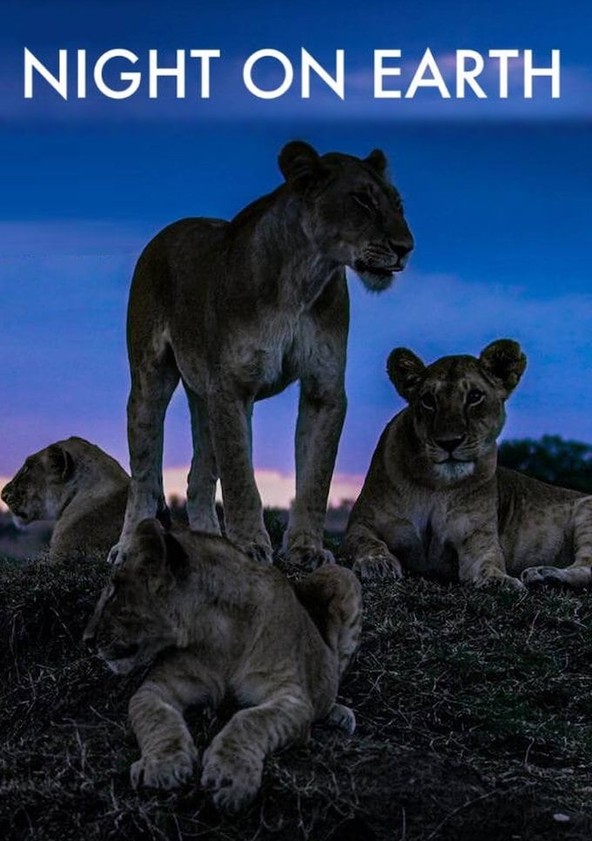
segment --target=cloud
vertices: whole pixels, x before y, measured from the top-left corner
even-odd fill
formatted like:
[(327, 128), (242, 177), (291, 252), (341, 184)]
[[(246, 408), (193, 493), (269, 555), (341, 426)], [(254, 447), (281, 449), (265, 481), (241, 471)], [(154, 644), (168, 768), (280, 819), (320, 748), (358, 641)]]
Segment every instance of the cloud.
[[(277, 470), (263, 469), (255, 469), (255, 476), (256, 481), (264, 506), (288, 508), (295, 495), (295, 474)], [(336, 506), (344, 499), (356, 499), (362, 486), (364, 477), (358, 474), (350, 474), (336, 473), (333, 477), (329, 499), (330, 504)], [(174, 496), (185, 498), (186, 494), (187, 478), (189, 466), (173, 468), (165, 468), (163, 476), (166, 497)], [(221, 500), (220, 487), (218, 483), (217, 499)]]
[[(556, 295), (540, 295), (531, 277), (524, 280), (529, 285), (471, 282), (452, 275), (421, 274), (410, 267), (391, 293), (378, 297), (367, 294), (355, 276), (350, 277), (352, 313), (347, 372), (348, 412), (338, 454), (337, 473), (349, 476), (364, 475), (383, 426), (403, 405), (384, 373), (385, 359), (394, 346), (408, 346), (428, 361), (450, 354), (479, 352), (488, 342), (504, 336), (520, 341), (529, 360), (525, 377), (508, 404), (507, 438), (557, 433), (568, 439), (590, 440), (590, 374), (589, 328), (592, 315), (592, 294), (563, 294), (558, 283)], [(3, 359), (11, 362), (0, 382), (0, 399), (3, 409), (0, 419), (0, 470), (6, 475), (17, 469), (28, 454), (73, 433), (95, 442), (126, 464), (125, 407), (129, 382), (124, 343), (125, 302), (131, 259), (125, 256), (111, 259), (92, 255), (82, 259), (69, 256), (41, 261), (7, 260), (1, 275), (5, 292), (5, 324), (2, 340)], [(296, 386), (257, 406), (254, 413), (254, 452), (257, 469), (278, 472), (269, 491), (290, 499), (294, 447), (293, 443), (298, 393)], [(165, 466), (187, 465), (191, 456), (189, 421), (183, 393), (178, 391), (168, 412), (165, 436)]]
[(154, 232), (150, 226), (127, 222), (78, 220), (45, 220), (41, 221), (20, 220), (16, 221), (0, 221), (1, 261), (17, 258), (87, 256), (97, 256), (129, 254), (136, 256), (142, 249), (146, 241)]
[[(424, 275), (411, 269), (398, 282), (394, 294), (378, 298), (365, 292), (356, 277), (351, 276), (352, 319), (347, 372), (349, 404), (330, 501), (356, 497), (380, 434), (386, 423), (403, 405), (384, 372), (385, 359), (393, 346), (409, 346), (428, 363), (444, 355), (468, 353), (476, 356), (485, 345), (498, 338), (507, 337), (519, 341), (528, 358), (527, 372), (508, 403), (508, 420), (503, 437), (539, 437), (546, 433), (558, 434), (567, 439), (590, 441), (590, 372), (589, 328), (592, 315), (592, 293), (562, 293), (560, 284), (555, 295), (537, 293), (536, 288), (512, 284), (468, 282), (453, 275)], [(17, 469), (27, 454), (74, 432), (97, 442), (126, 464), (124, 409), (127, 382), (123, 346), (112, 350), (108, 365), (98, 363), (92, 369), (92, 346), (85, 354), (79, 341), (78, 358), (92, 373), (90, 379), (69, 374), (65, 390), (47, 394), (41, 407), (35, 394), (41, 393), (45, 357), (32, 355), (26, 374), (28, 384), (37, 368), (41, 379), (30, 401), (28, 388), (18, 404), (13, 394), (3, 404), (2, 438), (5, 442), (2, 467), (4, 474)], [(265, 504), (287, 506), (294, 495), (293, 441), (298, 389), (292, 388), (255, 408), (254, 419), (254, 448), (257, 479)], [(189, 423), (183, 395), (177, 394), (167, 416), (165, 455), (167, 493), (185, 494), (187, 469), (190, 456)], [(19, 343), (35, 345), (34, 339), (22, 335), (14, 340), (16, 353)], [(63, 354), (70, 353), (71, 338), (67, 335)], [(59, 351), (54, 342), (51, 358)]]

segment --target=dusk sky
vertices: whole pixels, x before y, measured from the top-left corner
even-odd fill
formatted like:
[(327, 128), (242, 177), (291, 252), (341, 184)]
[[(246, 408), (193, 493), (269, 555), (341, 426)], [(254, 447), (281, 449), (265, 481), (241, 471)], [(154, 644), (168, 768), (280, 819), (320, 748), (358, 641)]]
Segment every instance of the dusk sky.
[[(232, 216), (247, 203), (278, 185), (277, 151), (290, 139), (303, 138), (322, 152), (336, 150), (364, 156), (377, 146), (386, 152), (417, 243), (409, 267), (386, 294), (370, 296), (351, 275), (352, 317), (347, 375), (349, 408), (336, 469), (341, 482), (334, 499), (359, 483), (384, 424), (402, 405), (385, 376), (385, 358), (394, 346), (407, 345), (428, 360), (450, 353), (475, 353), (496, 337), (520, 340), (529, 361), (524, 379), (508, 405), (507, 437), (538, 437), (545, 433), (592, 442), (591, 397), (592, 250), (590, 244), (592, 180), (592, 19), (589, 2), (424, 2), (408, 4), (370, 0), (355, 10), (332, 1), (203, 5), (198, 2), (5, 2), (0, 30), (0, 334), (0, 477), (10, 477), (29, 453), (74, 433), (103, 446), (126, 466), (125, 406), (129, 384), (124, 328), (128, 289), (135, 261), (146, 242), (163, 226), (183, 216)], [(508, 99), (499, 100), (497, 69), (489, 63), (479, 79), (489, 98), (454, 98), (455, 50), (533, 49), (535, 63), (549, 64), (552, 49), (561, 49), (561, 98), (552, 100), (550, 79), (534, 79), (534, 98), (524, 100), (521, 59), (511, 68)], [(297, 387), (257, 406), (255, 416), (255, 463), (259, 470), (284, 473), (283, 488), (292, 472)], [(405, 90), (427, 46), (431, 49), (454, 96), (443, 100), (436, 90), (419, 90), (413, 99), (374, 99), (372, 64), (375, 49), (401, 49), (401, 77), (387, 81)], [(172, 63), (177, 49), (219, 49), (222, 57), (211, 65), (211, 99), (200, 100), (198, 64), (188, 65), (186, 99), (176, 99), (173, 79), (160, 79), (158, 99), (148, 99), (147, 49), (158, 49), (162, 63)], [(247, 56), (264, 47), (280, 50), (295, 63), (295, 88), (279, 99), (259, 101), (244, 89), (241, 68)], [(138, 64), (114, 63), (105, 77), (116, 88), (119, 71), (142, 70), (139, 92), (124, 100), (107, 99), (92, 85), (92, 65), (102, 53), (117, 47), (137, 53)], [(300, 98), (299, 57), (302, 46), (329, 70), (335, 66), (335, 49), (345, 50), (345, 100), (341, 100), (317, 78), (307, 101)], [(57, 74), (59, 48), (70, 50), (69, 101), (36, 75), (33, 99), (23, 97), (23, 55), (25, 46)], [(167, 417), (165, 466), (184, 473), (190, 458), (189, 424), (183, 396), (177, 393)], [(85, 100), (76, 98), (76, 49), (86, 49), (90, 70)], [(268, 63), (254, 77), (261, 87), (279, 85), (278, 67)]]

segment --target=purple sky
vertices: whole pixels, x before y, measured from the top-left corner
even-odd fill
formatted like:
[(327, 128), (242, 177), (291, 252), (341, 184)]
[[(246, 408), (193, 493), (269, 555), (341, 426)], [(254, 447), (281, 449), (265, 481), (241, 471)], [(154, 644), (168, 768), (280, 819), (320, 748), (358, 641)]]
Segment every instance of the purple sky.
[[(366, 294), (354, 275), (349, 279), (353, 305), (348, 367), (349, 410), (337, 467), (341, 473), (364, 474), (382, 426), (402, 406), (384, 374), (385, 357), (394, 345), (408, 345), (429, 361), (448, 353), (476, 353), (491, 340), (506, 336), (520, 340), (530, 362), (525, 377), (509, 405), (508, 436), (537, 436), (549, 432), (590, 442), (590, 329), (592, 306), (589, 236), (592, 177), (592, 69), (589, 57), (590, 17), (588, 4), (572, 2), (569, 17), (553, 3), (489, 4), (484, 2), (425, 3), (414, 19), (387, 2), (373, 2), (354, 12), (327, 1), (287, 5), (281, 18), (276, 4), (258, 3), (240, 11), (224, 4), (206, 12), (190, 2), (134, 3), (10, 3), (12, 12), (0, 36), (0, 166), (4, 200), (0, 209), (0, 275), (2, 375), (0, 381), (0, 476), (11, 476), (27, 454), (59, 438), (78, 433), (103, 446), (126, 464), (125, 414), (128, 380), (124, 327), (128, 285), (135, 260), (147, 240), (166, 223), (186, 215), (230, 215), (280, 182), (275, 158), (282, 143), (299, 136), (322, 151), (339, 150), (365, 156), (376, 145), (388, 154), (418, 244), (410, 266), (392, 290), (379, 297)], [(145, 94), (119, 103), (96, 97), (65, 103), (49, 89), (32, 102), (22, 99), (22, 52), (25, 45), (49, 61), (58, 48), (86, 48), (90, 55), (118, 45), (139, 52), (210, 46), (222, 48), (225, 61), (210, 103), (177, 100), (170, 94), (151, 102)], [(450, 57), (457, 48), (516, 47), (548, 56), (552, 48), (562, 49), (562, 99), (440, 101), (430, 91), (412, 101), (372, 101), (369, 69), (373, 48), (401, 47), (411, 65), (431, 45), (450, 80)], [(344, 103), (322, 90), (307, 103), (294, 96), (263, 103), (238, 92), (241, 61), (261, 46), (273, 46), (296, 57), (302, 45), (327, 62), (337, 47), (347, 49), (348, 95)], [(256, 407), (255, 458), (257, 467), (291, 472), (296, 389)], [(188, 420), (182, 396), (176, 395), (167, 420), (166, 465), (187, 465), (190, 455)]]

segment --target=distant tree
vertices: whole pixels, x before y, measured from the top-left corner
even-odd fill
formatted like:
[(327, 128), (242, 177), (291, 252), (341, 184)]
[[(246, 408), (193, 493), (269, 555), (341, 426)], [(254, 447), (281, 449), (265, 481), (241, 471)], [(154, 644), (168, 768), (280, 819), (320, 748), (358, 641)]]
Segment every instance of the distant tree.
[(326, 520), (326, 531), (336, 536), (341, 536), (344, 532), (355, 500), (347, 499), (341, 499), (338, 506), (329, 506), (327, 511)]
[(182, 498), (173, 494), (168, 498), (167, 503), (170, 515), (173, 521), (187, 523), (186, 501)]
[(498, 464), (517, 470), (546, 482), (592, 494), (592, 445), (575, 441), (566, 441), (556, 435), (545, 435), (540, 440), (520, 439), (501, 442), (498, 453)]

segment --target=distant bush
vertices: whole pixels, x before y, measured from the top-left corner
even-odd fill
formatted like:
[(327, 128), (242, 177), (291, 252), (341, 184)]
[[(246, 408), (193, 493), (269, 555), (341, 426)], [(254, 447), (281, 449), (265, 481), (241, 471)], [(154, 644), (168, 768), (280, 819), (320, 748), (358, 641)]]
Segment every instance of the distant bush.
[(498, 454), (498, 464), (515, 469), (548, 483), (581, 491), (585, 493), (592, 493), (592, 445), (580, 442), (565, 440), (556, 435), (545, 435), (540, 440), (525, 439), (509, 440), (501, 443)]

